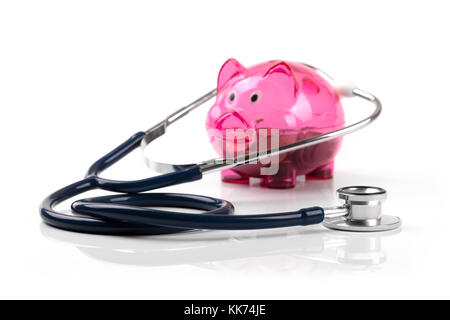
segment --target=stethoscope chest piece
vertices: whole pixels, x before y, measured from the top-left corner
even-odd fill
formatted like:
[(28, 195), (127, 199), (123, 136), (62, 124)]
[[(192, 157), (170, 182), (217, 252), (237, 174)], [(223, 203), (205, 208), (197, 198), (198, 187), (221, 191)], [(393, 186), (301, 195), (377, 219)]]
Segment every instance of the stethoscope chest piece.
[(383, 215), (381, 210), (382, 202), (386, 199), (387, 195), (386, 191), (380, 187), (357, 186), (351, 186), (343, 188), (337, 190), (338, 198), (344, 201), (344, 205), (348, 211), (347, 215), (334, 218), (326, 218), (323, 223), (324, 226), (331, 229), (343, 231), (364, 232), (374, 232), (394, 230), (401, 226), (401, 219), (394, 216)]

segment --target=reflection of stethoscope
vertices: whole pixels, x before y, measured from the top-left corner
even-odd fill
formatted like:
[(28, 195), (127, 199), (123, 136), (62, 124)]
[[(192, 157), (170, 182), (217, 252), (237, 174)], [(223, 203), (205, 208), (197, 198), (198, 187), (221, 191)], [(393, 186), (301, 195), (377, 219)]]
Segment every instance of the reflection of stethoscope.
[[(156, 170), (165, 174), (140, 180), (130, 181), (119, 181), (106, 179), (99, 177), (100, 173), (121, 159), (140, 145), (144, 148), (151, 142), (164, 134), (167, 127), (216, 95), (216, 89), (174, 113), (158, 124), (145, 132), (138, 132), (118, 147), (94, 163), (89, 169), (84, 179), (63, 188), (50, 195), (42, 202), (40, 211), (43, 219), (46, 223), (57, 228), (86, 233), (128, 235), (132, 234), (141, 235), (166, 234), (195, 229), (210, 229), (233, 230), (275, 228), (323, 223), (328, 228), (347, 231), (384, 231), (398, 228), (401, 223), (399, 218), (381, 214), (381, 203), (386, 197), (386, 191), (378, 187), (356, 186), (338, 189), (338, 197), (344, 201), (344, 205), (328, 208), (314, 207), (301, 209), (297, 211), (250, 215), (233, 215), (234, 209), (232, 204), (225, 200), (200, 195), (171, 193), (142, 193), (147, 191), (201, 179), (204, 174), (228, 168), (232, 168), (266, 158), (304, 148), (333, 139), (355, 131), (367, 125), (376, 119), (381, 111), (381, 104), (375, 96), (354, 87), (343, 90), (345, 95), (361, 98), (374, 104), (376, 108), (370, 116), (343, 128), (314, 137), (289, 144), (262, 154), (255, 153), (231, 159), (213, 159), (196, 164), (174, 165), (148, 160), (149, 164)], [(72, 204), (72, 210), (76, 215), (67, 215), (53, 210), (56, 205), (70, 198), (93, 189), (101, 189), (121, 193), (117, 195), (98, 197), (79, 200)], [(194, 214), (152, 209), (147, 207), (175, 207), (205, 210), (204, 214)]]
[(102, 237), (94, 235), (84, 236), (74, 233), (67, 233), (42, 224), (41, 231), (44, 236), (57, 241), (75, 246), (88, 256), (102, 261), (124, 265), (147, 266), (168, 266), (189, 264), (209, 268), (242, 268), (243, 258), (246, 266), (259, 266), (259, 262), (264, 259), (266, 267), (285, 270), (290, 266), (295, 269), (310, 262), (315, 262), (326, 269), (330, 265), (339, 265), (355, 271), (363, 271), (382, 264), (386, 262), (387, 256), (382, 244), (382, 240), (395, 233), (346, 233), (336, 232), (332, 233), (309, 229), (282, 231), (252, 231), (235, 233), (234, 231), (187, 233), (182, 237), (161, 236), (149, 242), (147, 237), (127, 237), (118, 239), (114, 237)]

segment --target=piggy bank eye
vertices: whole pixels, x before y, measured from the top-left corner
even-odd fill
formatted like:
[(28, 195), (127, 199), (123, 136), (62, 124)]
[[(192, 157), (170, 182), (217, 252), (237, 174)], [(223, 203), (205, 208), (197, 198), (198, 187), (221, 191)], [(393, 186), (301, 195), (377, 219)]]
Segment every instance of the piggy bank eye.
[(250, 99), (251, 103), (257, 103), (255, 102), (259, 101), (261, 93), (260, 95), (260, 92), (257, 92), (253, 93), (250, 97)]
[(229, 97), (230, 102), (233, 102), (234, 101), (236, 97), (236, 93), (234, 92), (232, 92)]

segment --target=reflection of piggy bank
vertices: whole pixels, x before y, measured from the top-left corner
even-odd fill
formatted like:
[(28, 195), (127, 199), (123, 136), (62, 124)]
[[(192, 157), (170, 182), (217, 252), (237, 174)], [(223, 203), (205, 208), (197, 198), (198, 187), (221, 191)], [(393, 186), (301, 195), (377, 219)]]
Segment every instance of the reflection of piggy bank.
[[(338, 95), (331, 85), (313, 69), (303, 64), (279, 61), (269, 61), (245, 69), (236, 59), (228, 59), (219, 72), (217, 88), (218, 92), (216, 101), (208, 113), (206, 124), (210, 141), (217, 152), (222, 156), (228, 155), (240, 150), (250, 150), (252, 144), (256, 143), (259, 132), (279, 132), (279, 146), (288, 144), (344, 127), (344, 116)], [(276, 174), (262, 176), (261, 168), (269, 164), (260, 162), (222, 171), (222, 181), (248, 184), (250, 176), (262, 178), (262, 185), (275, 188), (295, 187), (296, 175), (306, 175), (306, 179), (330, 179), (333, 175), (333, 160), (341, 144), (342, 139), (338, 138), (279, 156), (279, 167)], [(252, 132), (242, 136), (230, 134), (234, 132)]]

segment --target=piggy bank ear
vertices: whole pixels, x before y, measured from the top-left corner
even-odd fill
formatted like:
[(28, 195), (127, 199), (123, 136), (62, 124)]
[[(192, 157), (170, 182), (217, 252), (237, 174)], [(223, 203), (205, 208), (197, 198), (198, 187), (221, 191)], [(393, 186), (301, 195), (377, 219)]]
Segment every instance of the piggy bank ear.
[(219, 90), (232, 78), (238, 75), (243, 73), (245, 69), (238, 61), (232, 58), (226, 61), (221, 68), (220, 72), (219, 72), (217, 88)]
[(298, 85), (295, 77), (290, 67), (284, 62), (280, 62), (269, 69), (263, 77), (272, 81), (278, 83), (281, 87), (286, 89), (288, 93), (291, 93), (294, 97), (296, 94), (298, 89)]

